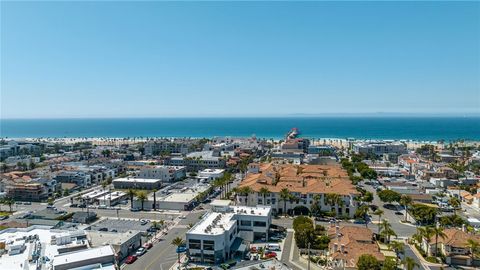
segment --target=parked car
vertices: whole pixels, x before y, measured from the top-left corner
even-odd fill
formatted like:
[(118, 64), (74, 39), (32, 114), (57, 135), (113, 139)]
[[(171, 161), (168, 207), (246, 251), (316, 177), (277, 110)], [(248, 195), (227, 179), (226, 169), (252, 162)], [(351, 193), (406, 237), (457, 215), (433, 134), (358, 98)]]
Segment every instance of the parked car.
[(126, 264), (130, 264), (134, 263), (137, 259), (137, 256), (135, 255), (130, 255), (132, 256), (128, 256), (125, 262)]
[(137, 212), (141, 210), (138, 208), (131, 208), (130, 211), (135, 212)]
[(152, 248), (153, 246), (153, 244), (151, 243), (145, 243), (143, 246), (143, 248), (147, 249), (147, 250)]
[(148, 221), (143, 219), (141, 220), (140, 221), (141, 226), (142, 225), (145, 225), (149, 222)]
[(138, 249), (135, 254), (138, 258), (139, 257), (146, 253), (146, 249), (142, 247)]
[(397, 211), (396, 210), (395, 215), (403, 215), (403, 213), (399, 211)]
[(265, 253), (265, 257), (268, 258), (273, 258), (277, 257), (277, 253), (276, 253), (272, 251), (269, 251)]
[(9, 216), (7, 215), (3, 215), (5, 216), (0, 216), (0, 220), (5, 220), (9, 218)]
[(23, 202), (23, 205), (31, 205), (31, 202), (27, 201), (28, 202)]

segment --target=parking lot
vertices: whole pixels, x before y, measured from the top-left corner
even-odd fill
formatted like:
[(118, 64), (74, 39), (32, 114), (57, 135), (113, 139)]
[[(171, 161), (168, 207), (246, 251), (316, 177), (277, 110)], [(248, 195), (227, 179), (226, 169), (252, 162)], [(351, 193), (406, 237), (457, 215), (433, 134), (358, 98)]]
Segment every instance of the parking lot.
[(116, 232), (121, 233), (127, 232), (133, 230), (145, 232), (152, 226), (152, 222), (147, 220), (142, 221), (138, 220), (122, 219), (116, 220), (118, 219), (103, 219), (91, 226), (91, 230), (104, 231)]

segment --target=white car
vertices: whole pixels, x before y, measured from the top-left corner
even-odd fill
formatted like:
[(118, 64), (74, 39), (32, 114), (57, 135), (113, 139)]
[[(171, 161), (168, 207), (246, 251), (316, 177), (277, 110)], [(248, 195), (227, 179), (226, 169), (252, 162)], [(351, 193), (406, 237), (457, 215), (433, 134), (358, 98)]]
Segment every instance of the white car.
[(138, 249), (135, 254), (138, 258), (139, 257), (146, 253), (146, 249), (142, 247)]

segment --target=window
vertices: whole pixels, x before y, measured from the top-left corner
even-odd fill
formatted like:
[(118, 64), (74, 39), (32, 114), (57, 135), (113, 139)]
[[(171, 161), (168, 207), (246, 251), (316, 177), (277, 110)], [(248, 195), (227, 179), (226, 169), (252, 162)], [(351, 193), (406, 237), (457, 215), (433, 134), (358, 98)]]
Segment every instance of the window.
[(252, 225), (250, 220), (241, 220), (240, 222), (241, 226), (251, 226)]
[(258, 227), (266, 227), (266, 222), (256, 221), (254, 221), (253, 226)]

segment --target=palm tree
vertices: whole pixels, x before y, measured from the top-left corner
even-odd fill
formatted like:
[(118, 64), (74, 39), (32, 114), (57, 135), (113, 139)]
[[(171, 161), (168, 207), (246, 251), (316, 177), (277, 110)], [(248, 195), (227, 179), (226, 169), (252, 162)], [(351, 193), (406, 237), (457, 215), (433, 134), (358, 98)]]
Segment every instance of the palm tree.
[(480, 242), (477, 241), (473, 239), (468, 239), (466, 245), (469, 248), (470, 252), (471, 260), (473, 263), (474, 258), (480, 256)]
[(266, 205), (266, 195), (270, 193), (269, 189), (265, 187), (263, 187), (259, 190), (259, 194), (262, 195), (263, 195), (263, 204)]
[(403, 265), (405, 270), (413, 270), (415, 268), (420, 267), (420, 266), (415, 260), (410, 257), (405, 257), (402, 262)]
[[(171, 245), (176, 246), (178, 248), (184, 245), (185, 245), (185, 242), (182, 238), (178, 237), (177, 237), (172, 240)], [(180, 263), (180, 253), (177, 253), (178, 257), (178, 263)]]
[(388, 221), (389, 220), (384, 219), (380, 225), (380, 235), (383, 236), (387, 243), (390, 243), (390, 237), (393, 236), (397, 236), (391, 225)]
[(380, 231), (381, 218), (384, 213), (384, 211), (379, 208), (372, 214), (379, 216), (377, 217), (379, 217), (378, 224), (378, 230), (377, 232), (379, 235)]
[(406, 223), (407, 219), (408, 206), (411, 205), (412, 201), (413, 201), (411, 197), (407, 195), (402, 195), (399, 202), (400, 202), (401, 205), (404, 206), (405, 210), (405, 218), (404, 220)]
[(447, 237), (445, 233), (444, 232), (443, 227), (439, 226), (436, 226), (432, 228), (432, 231), (435, 236), (435, 257), (438, 257), (438, 238), (441, 237), (439, 238), (445, 239)]
[(404, 254), (405, 249), (404, 248), (404, 244), (403, 242), (393, 241), (389, 244), (389, 247), (393, 250), (394, 250), (398, 257), (398, 254)]
[(365, 222), (366, 227), (368, 228), (367, 216), (368, 214), (369, 209), (368, 205), (360, 205), (362, 206), (358, 207), (355, 213), (355, 217), (358, 218), (362, 218)]
[(9, 212), (12, 212), (12, 206), (14, 203), (15, 202), (13, 198), (7, 198), (4, 200), (5, 201), (3, 202), (9, 206)]
[(435, 234), (435, 233), (432, 227), (427, 227), (423, 228), (419, 228), (418, 231), (421, 237), (421, 239), (425, 238), (427, 242), (427, 248), (426, 252), (427, 256), (428, 256), (430, 249), (430, 240)]
[(455, 197), (451, 197), (448, 202), (452, 206), (454, 211), (454, 215), (456, 215), (456, 211), (457, 209), (461, 204), (460, 200), (459, 199)]
[(152, 190), (153, 194), (153, 208), (155, 212), (156, 210), (156, 195), (157, 189), (154, 189)]
[(333, 193), (328, 193), (326, 194), (325, 195), (325, 204), (326, 204), (332, 207), (335, 206), (336, 213), (338, 210), (338, 206), (336, 205), (342, 202), (342, 201), (339, 194)]
[(291, 195), (290, 191), (286, 188), (284, 188), (280, 191), (279, 196), (280, 194), (280, 200), (283, 201), (284, 205), (283, 209), (285, 217), (287, 215), (286, 204), (288, 199), (289, 200), (291, 196)]
[(147, 198), (147, 194), (143, 191), (139, 191), (136, 195), (138, 200), (141, 202), (141, 209), (143, 212), (144, 208), (144, 203)]
[(321, 199), (321, 196), (319, 194), (315, 194), (312, 201), (311, 207), (311, 211), (312, 215), (317, 216), (321, 212), (320, 210), (319, 203)]
[(133, 189), (128, 189), (127, 193), (130, 198), (131, 206), (132, 209), (133, 207), (133, 201), (135, 194), (136, 196), (136, 191)]
[(239, 189), (240, 194), (241, 194), (245, 196), (246, 196), (246, 205), (248, 205), (248, 201), (249, 195), (250, 194), (253, 192), (252, 188), (248, 186), (244, 186)]

